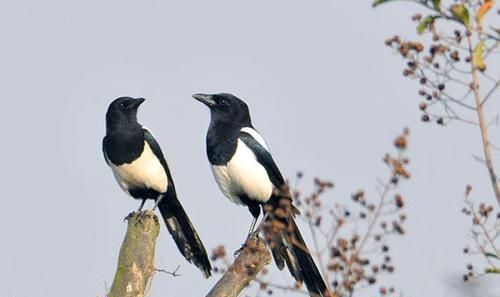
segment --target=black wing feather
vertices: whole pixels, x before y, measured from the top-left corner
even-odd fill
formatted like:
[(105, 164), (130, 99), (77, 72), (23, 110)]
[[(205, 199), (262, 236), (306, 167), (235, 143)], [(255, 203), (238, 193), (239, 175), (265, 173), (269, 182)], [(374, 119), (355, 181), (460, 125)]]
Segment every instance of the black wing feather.
[(161, 149), (159, 145), (151, 133), (148, 129), (143, 128), (144, 134), (144, 138), (150, 147), (152, 151), (158, 159), (162, 165), (167, 174), (169, 182), (170, 185), (172, 180), (170, 173), (167, 163)]
[(244, 142), (246, 146), (252, 150), (256, 157), (258, 162), (264, 167), (271, 181), (275, 187), (279, 188), (285, 184), (284, 178), (279, 170), (272, 157), (269, 151), (254, 138), (249, 133), (241, 131), (239, 135), (239, 139)]
[(202, 272), (206, 278), (211, 277), (211, 266), (204, 246), (189, 218), (179, 201), (176, 192), (173, 180), (170, 173), (168, 166), (161, 149), (149, 130), (143, 128), (145, 141), (148, 143), (151, 149), (162, 165), (168, 177), (168, 186), (167, 191), (158, 206), (169, 232), (172, 236), (179, 250), (188, 261), (195, 264)]

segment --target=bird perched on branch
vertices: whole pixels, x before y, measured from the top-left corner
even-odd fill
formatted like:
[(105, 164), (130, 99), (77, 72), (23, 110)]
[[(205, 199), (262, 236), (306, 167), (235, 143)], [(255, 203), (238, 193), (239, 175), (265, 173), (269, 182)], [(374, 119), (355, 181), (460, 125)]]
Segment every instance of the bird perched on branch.
[(106, 135), (103, 140), (103, 151), (105, 159), (112, 171), (120, 187), (128, 194), (136, 199), (142, 200), (139, 212), (148, 198), (156, 201), (153, 209), (158, 208), (168, 229), (174, 240), (179, 250), (188, 261), (194, 263), (202, 272), (207, 279), (211, 274), (211, 266), (204, 246), (178, 199), (173, 180), (166, 161), (159, 145), (149, 130), (137, 122), (137, 109), (146, 99), (140, 98), (121, 97), (111, 103), (106, 114)]
[(292, 204), (291, 196), (287, 188), (286, 183), (272, 157), (268, 147), (263, 138), (253, 127), (247, 104), (238, 98), (230, 94), (223, 93), (214, 95), (200, 94), (192, 95), (195, 99), (205, 104), (210, 109), (211, 119), (206, 138), (207, 152), (208, 158), (216, 181), (223, 194), (235, 203), (247, 206), (253, 218), (248, 237), (254, 236), (253, 231), (262, 208), (264, 215), (264, 230), (265, 237), (271, 249), (275, 262), (280, 270), (286, 265), (294, 278), (301, 283), (304, 282), (311, 296), (329, 296), (327, 287), (309, 251), (295, 222), (294, 218), (298, 211)]

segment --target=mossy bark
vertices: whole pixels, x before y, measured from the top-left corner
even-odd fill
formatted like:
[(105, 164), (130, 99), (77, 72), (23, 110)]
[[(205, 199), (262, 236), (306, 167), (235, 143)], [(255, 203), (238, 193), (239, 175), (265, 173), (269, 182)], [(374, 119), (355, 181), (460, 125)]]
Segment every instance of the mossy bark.
[(146, 291), (155, 272), (155, 250), (156, 242), (159, 232), (159, 225), (157, 216), (151, 211), (133, 212), (127, 217), (128, 225), (127, 231), (122, 245), (120, 251), (117, 270), (108, 297), (144, 297)]

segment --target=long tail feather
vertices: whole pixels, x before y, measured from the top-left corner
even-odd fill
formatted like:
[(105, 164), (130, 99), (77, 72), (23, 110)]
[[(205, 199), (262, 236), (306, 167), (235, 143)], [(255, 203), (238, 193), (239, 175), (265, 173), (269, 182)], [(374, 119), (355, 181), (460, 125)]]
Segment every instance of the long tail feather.
[(211, 277), (211, 265), (204, 246), (192, 224), (175, 194), (165, 196), (158, 205), (158, 207), (167, 227), (175, 242), (179, 250), (188, 261), (196, 265), (202, 272), (205, 278)]
[(315, 296), (325, 296), (328, 290), (326, 285), (309, 251), (297, 226), (293, 218), (291, 218), (290, 222), (292, 229), (293, 235), (288, 240), (293, 242), (291, 246), (292, 246), (293, 253), (298, 262), (302, 275), (305, 284), (309, 292), (316, 294)]
[(266, 239), (270, 246), (274, 258), (277, 265), (280, 270), (284, 267), (283, 262), (285, 262), (292, 276), (299, 282), (305, 284), (311, 296), (316, 297), (325, 297), (330, 296), (328, 288), (309, 251), (294, 219), (294, 215), (296, 212), (289, 199), (284, 202), (282, 198), (276, 197), (272, 197), (268, 204), (264, 205), (264, 211), (268, 213), (264, 230), (265, 231)]

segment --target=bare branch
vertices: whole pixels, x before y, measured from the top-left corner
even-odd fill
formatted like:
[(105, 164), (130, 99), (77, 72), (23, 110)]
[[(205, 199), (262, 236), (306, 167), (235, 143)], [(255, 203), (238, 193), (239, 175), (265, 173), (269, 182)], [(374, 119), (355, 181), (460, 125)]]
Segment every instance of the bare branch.
[(155, 269), (156, 272), (160, 272), (163, 273), (176, 277), (180, 276), (182, 275), (178, 272), (180, 268), (180, 266), (179, 264), (173, 272), (162, 269)]
[[(472, 90), (474, 95), (482, 139), (483, 148), (486, 165), (490, 176), (490, 180), (498, 203), (500, 206), (500, 187), (497, 180), (496, 174), (494, 169), (492, 157), (486, 118), (482, 104), (483, 100), (479, 91), (479, 80), (477, 76), (477, 66), (473, 58), (470, 63), (471, 67), (472, 83)], [(473, 55), (473, 49), (471, 37), (470, 35), (467, 35), (467, 40), (469, 48), (470, 54)]]
[(237, 297), (250, 282), (255, 279), (260, 270), (261, 270), (271, 262), (271, 257), (266, 245), (262, 239), (258, 238), (249, 240), (245, 244), (245, 246), (233, 263), (207, 295), (207, 297)]

